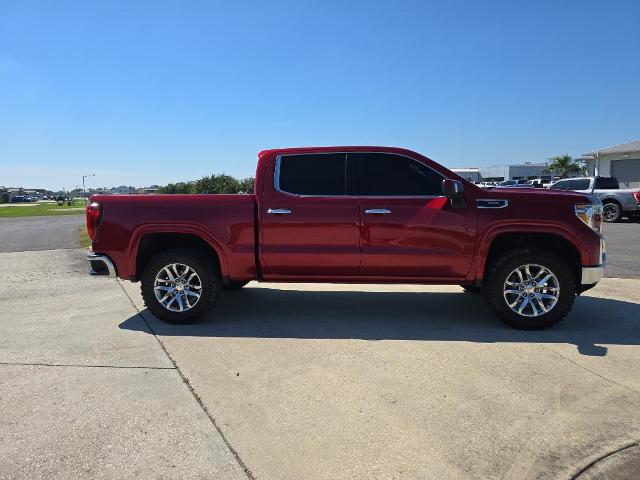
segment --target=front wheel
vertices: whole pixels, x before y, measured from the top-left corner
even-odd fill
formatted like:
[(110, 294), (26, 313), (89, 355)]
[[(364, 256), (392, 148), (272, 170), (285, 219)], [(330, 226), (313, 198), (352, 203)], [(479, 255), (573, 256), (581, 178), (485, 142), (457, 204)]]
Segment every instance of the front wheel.
[(561, 257), (550, 251), (530, 248), (515, 250), (499, 258), (489, 267), (486, 281), (483, 291), (485, 299), (491, 310), (504, 321), (514, 328), (532, 330), (544, 329), (561, 321), (569, 312), (574, 302), (576, 294), (576, 281), (570, 267)]
[(157, 255), (150, 260), (143, 273), (141, 284), (141, 292), (146, 306), (155, 316), (166, 322), (176, 324), (184, 324), (189, 323), (208, 312), (218, 300), (222, 286), (222, 280), (217, 267), (207, 256), (197, 251), (184, 249), (171, 249)]

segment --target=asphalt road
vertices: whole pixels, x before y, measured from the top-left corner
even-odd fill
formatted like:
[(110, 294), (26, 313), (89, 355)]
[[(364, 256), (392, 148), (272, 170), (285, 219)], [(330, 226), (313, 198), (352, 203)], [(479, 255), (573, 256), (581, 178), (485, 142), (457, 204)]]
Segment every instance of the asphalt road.
[(640, 222), (623, 221), (623, 222), (612, 224), (605, 224), (603, 228), (606, 243), (607, 253), (607, 266), (605, 272), (605, 277), (624, 278), (640, 278)]
[(12, 252), (46, 250), (74, 248), (79, 247), (79, 238), (82, 225), (85, 221), (85, 214), (73, 215), (6, 218), (0, 218), (0, 252)]

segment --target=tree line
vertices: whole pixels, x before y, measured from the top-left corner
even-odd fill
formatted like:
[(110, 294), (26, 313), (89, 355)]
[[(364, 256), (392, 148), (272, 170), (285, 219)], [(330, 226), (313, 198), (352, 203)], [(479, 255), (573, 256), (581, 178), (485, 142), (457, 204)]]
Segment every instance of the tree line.
[(216, 174), (209, 176), (205, 176), (198, 180), (190, 182), (184, 182), (170, 183), (159, 188), (158, 193), (165, 194), (224, 194), (253, 193), (254, 189), (254, 178), (251, 177), (240, 179), (224, 174)]

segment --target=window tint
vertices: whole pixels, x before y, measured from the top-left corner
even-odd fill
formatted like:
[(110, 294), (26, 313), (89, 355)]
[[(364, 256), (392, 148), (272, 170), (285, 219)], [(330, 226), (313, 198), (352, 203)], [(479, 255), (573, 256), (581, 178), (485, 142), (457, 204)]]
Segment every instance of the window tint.
[(357, 160), (359, 164), (358, 193), (364, 196), (437, 196), (442, 194), (442, 184), (443, 176), (423, 164), (409, 158), (400, 155), (376, 153), (355, 153), (349, 155), (349, 161)]
[(585, 190), (589, 189), (590, 183), (590, 179), (572, 179), (559, 181), (550, 187), (551, 189), (568, 190)]
[(588, 179), (577, 179), (575, 180), (569, 180), (568, 182), (569, 184), (568, 189), (571, 190), (585, 190), (589, 189), (590, 184), (590, 180)]
[(278, 185), (281, 191), (301, 195), (320, 195), (335, 196), (345, 195), (345, 186), (346, 154), (304, 154), (283, 156), (280, 158), (279, 177)]
[(619, 189), (619, 184), (617, 179), (613, 177), (596, 177), (595, 182), (595, 189)]

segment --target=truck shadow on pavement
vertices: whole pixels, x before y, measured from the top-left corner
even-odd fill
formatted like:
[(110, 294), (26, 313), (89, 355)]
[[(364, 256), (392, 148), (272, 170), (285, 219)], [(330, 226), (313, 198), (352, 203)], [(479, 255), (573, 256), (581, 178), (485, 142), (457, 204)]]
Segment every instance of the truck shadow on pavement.
[[(608, 347), (601, 345), (640, 345), (640, 305), (630, 302), (592, 297), (579, 297), (568, 317), (552, 329), (541, 331), (523, 331), (512, 329), (490, 314), (479, 295), (459, 292), (435, 293), (403, 292), (322, 291), (247, 287), (241, 291), (225, 293), (215, 309), (196, 323), (188, 325), (172, 325), (160, 321), (146, 309), (141, 312), (148, 325), (157, 336), (265, 338), (391, 340), (443, 341), (489, 343), (509, 342), (528, 343), (563, 343), (575, 345), (581, 354), (589, 356), (606, 356)], [(150, 332), (136, 314), (120, 324), (121, 329)]]

